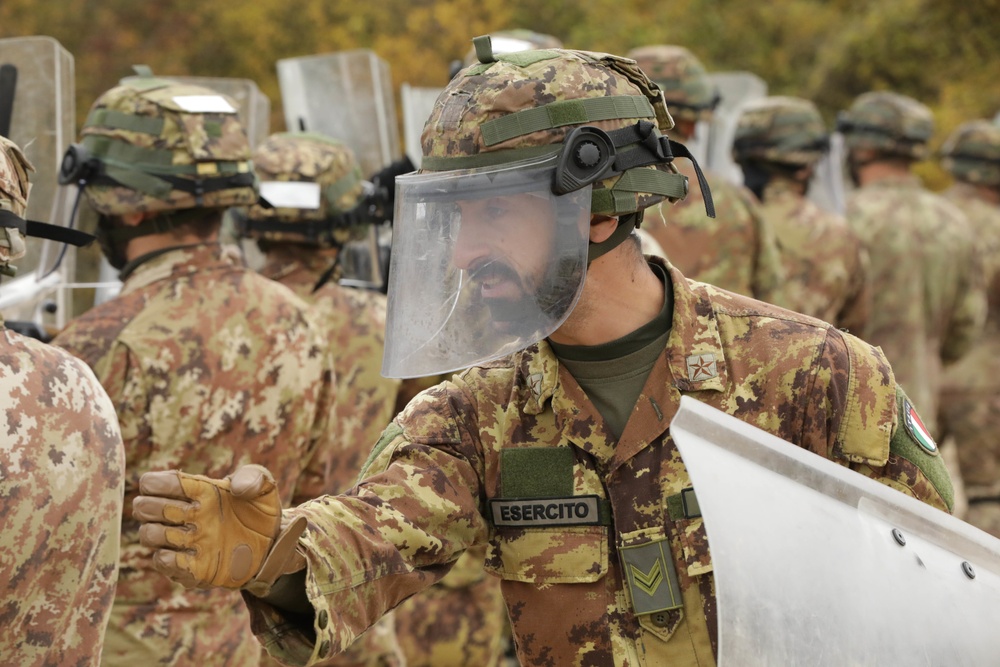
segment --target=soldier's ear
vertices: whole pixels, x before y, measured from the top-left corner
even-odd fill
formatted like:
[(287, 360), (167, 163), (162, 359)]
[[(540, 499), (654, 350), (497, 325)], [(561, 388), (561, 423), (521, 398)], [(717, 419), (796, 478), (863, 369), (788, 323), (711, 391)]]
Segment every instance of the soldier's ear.
[(610, 216), (597, 214), (591, 216), (590, 243), (600, 243), (608, 239), (617, 228), (618, 224), (618, 218)]

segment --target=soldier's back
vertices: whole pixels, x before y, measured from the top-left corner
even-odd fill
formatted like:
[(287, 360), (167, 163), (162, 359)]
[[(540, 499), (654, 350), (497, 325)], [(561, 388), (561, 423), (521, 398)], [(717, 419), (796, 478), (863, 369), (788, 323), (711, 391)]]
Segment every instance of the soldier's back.
[(0, 327), (0, 392), (4, 435), (0, 443), (0, 504), (5, 524), (0, 544), (0, 579), (4, 582), (0, 600), (0, 662), (23, 667), (61, 664), (98, 665), (117, 576), (125, 458), (114, 407), (89, 368), (63, 351)]

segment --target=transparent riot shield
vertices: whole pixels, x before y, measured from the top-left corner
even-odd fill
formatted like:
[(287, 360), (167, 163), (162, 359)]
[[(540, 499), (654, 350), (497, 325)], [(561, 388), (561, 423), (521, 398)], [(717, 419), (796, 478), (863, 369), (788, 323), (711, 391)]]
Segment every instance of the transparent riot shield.
[(705, 156), (705, 166), (735, 184), (743, 185), (743, 176), (742, 171), (732, 158), (731, 152), (738, 119), (743, 107), (747, 102), (768, 96), (768, 88), (766, 82), (756, 75), (748, 72), (718, 72), (709, 74), (709, 79), (719, 92), (721, 99), (709, 123), (700, 123), (696, 137), (696, 149)]
[(401, 156), (392, 83), (388, 64), (366, 49), (278, 60), (277, 69), (286, 124), (290, 131), (302, 130), (318, 132), (337, 139), (352, 148), (366, 178)]
[[(76, 189), (58, 185), (57, 176), (64, 152), (74, 138), (75, 110), (74, 61), (70, 53), (51, 37), (34, 36), (0, 39), (0, 116), (4, 125), (0, 130), (19, 145), (34, 167), (27, 218), (54, 224), (68, 224)], [(0, 289), (0, 309), (5, 319), (32, 322), (44, 329), (61, 329), (70, 314), (70, 294), (65, 285), (74, 268), (75, 248), (49, 240), (28, 239), (28, 254), (15, 262), (18, 271), (17, 278), (5, 279)]]
[[(189, 76), (175, 76), (156, 72), (157, 76), (187, 84), (197, 85), (211, 89), (230, 97), (236, 104), (239, 119), (245, 130), (252, 148), (263, 142), (270, 135), (270, 118), (271, 104), (269, 99), (259, 88), (253, 80), (239, 78)], [(139, 77), (127, 77), (122, 81), (128, 81)]]
[(405, 152), (411, 159), (416, 167), (419, 168), (422, 156), (421, 137), (423, 128), (433, 109), (435, 101), (444, 88), (432, 88), (414, 87), (404, 83), (401, 88), (401, 100), (403, 117)]
[(808, 198), (821, 208), (829, 212), (844, 215), (846, 208), (846, 187), (843, 168), (844, 162), (844, 148), (843, 135), (836, 133), (830, 137), (830, 149), (818, 163), (808, 188)]
[(978, 666), (998, 664), (1000, 649), (1000, 540), (925, 504), (841, 466), (792, 445), (689, 397), (684, 397), (670, 429), (693, 482), (709, 539), (718, 601), (718, 662), (721, 667), (768, 665), (853, 666), (920, 665)]

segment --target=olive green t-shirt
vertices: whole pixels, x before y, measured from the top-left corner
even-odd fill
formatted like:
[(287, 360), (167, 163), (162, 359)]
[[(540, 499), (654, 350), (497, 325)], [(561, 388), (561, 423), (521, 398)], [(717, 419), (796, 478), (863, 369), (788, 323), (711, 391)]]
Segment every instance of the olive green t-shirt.
[(603, 417), (616, 438), (620, 437), (637, 399), (656, 360), (665, 347), (672, 323), (672, 291), (668, 275), (657, 265), (649, 265), (664, 284), (664, 302), (660, 313), (652, 320), (638, 329), (614, 341), (594, 346), (561, 345), (549, 340), (550, 345), (561, 364), (565, 365)]

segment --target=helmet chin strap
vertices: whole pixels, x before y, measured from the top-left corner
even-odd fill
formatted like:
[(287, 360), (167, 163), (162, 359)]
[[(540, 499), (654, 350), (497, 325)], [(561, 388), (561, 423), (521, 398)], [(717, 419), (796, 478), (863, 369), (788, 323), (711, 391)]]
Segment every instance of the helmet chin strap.
[(595, 260), (618, 246), (627, 239), (633, 230), (641, 223), (642, 215), (642, 211), (619, 216), (618, 221), (618, 226), (608, 238), (601, 242), (597, 243), (591, 242), (588, 249), (588, 266)]

